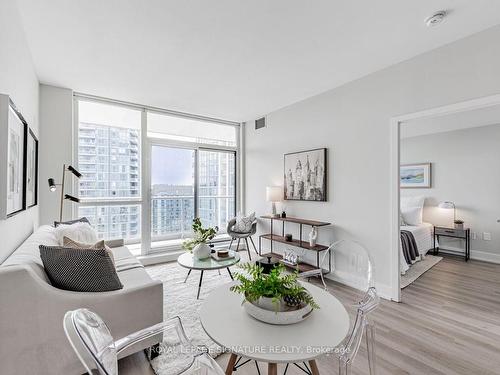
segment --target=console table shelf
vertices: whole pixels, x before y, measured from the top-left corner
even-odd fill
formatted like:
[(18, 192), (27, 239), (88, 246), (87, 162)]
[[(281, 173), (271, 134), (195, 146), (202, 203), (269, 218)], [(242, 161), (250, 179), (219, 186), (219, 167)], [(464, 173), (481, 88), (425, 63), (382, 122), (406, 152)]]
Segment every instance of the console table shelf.
[[(294, 266), (284, 263), (283, 264), (289, 268), (294, 269), (298, 269), (299, 272), (304, 272), (316, 269), (320, 269), (320, 252), (329, 250), (329, 246), (317, 244), (314, 246), (310, 246), (309, 242), (302, 239), (303, 230), (303, 226), (320, 227), (331, 225), (327, 222), (290, 217), (283, 218), (266, 215), (259, 218), (264, 219), (269, 219), (271, 224), (270, 233), (259, 235), (259, 254), (264, 257), (271, 256), (282, 259), (282, 255), (273, 252), (273, 243), (276, 242), (281, 243), (311, 251), (316, 253), (316, 264), (314, 265), (303, 262), (299, 262), (298, 266)], [(292, 239), (291, 241), (287, 241), (285, 237), (285, 223), (299, 224), (299, 239)], [(282, 234), (280, 235), (273, 233), (273, 227), (274, 221), (282, 222)], [(266, 254), (262, 254), (262, 239), (269, 240), (270, 242), (270, 252)], [(329, 263), (328, 272), (331, 272), (331, 258), (328, 263)]]

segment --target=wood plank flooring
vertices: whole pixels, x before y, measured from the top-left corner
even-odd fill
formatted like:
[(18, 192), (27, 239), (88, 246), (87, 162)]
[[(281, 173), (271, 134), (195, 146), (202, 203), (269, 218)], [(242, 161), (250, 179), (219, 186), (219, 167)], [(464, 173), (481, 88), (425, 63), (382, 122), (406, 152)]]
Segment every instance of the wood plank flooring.
[[(462, 258), (447, 257), (403, 291), (403, 303), (384, 301), (372, 315), (377, 327), (376, 342), (378, 374), (455, 374), (480, 375), (500, 374), (500, 265), (481, 262), (472, 260), (465, 264)], [(143, 374), (154, 375), (143, 354), (139, 353), (119, 361), (121, 374)], [(330, 291), (346, 305), (354, 304), (359, 295), (355, 290), (329, 281)], [(324, 357), (317, 362), (321, 374), (337, 374), (337, 363), (335, 357)], [(353, 365), (353, 374), (368, 374), (365, 348), (362, 347)], [(249, 364), (237, 370), (237, 375), (257, 374), (255, 365)], [(216, 360), (225, 368), (229, 355), (223, 355)], [(294, 375), (303, 373), (291, 366), (286, 374)], [(268, 366), (261, 363), (260, 368), (264, 375)], [(278, 366), (278, 375), (283, 373), (283, 366)], [(350, 314), (355, 311), (350, 307)]]

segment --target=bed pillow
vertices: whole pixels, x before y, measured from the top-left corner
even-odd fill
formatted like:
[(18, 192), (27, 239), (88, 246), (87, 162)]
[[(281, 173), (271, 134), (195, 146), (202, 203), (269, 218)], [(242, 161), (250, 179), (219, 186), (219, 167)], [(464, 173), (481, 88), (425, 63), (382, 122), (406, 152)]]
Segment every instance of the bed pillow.
[(405, 224), (406, 225), (410, 225), (417, 226), (421, 224), (422, 224), (422, 209), (418, 207), (410, 207), (406, 208), (402, 208), (401, 211), (402, 217)]
[(49, 246), (39, 245), (40, 255), (46, 272), (53, 286), (65, 290), (80, 292), (104, 292), (122, 289), (123, 285), (118, 276), (114, 264), (104, 248), (97, 250), (79, 249), (69, 248), (58, 246)]
[(63, 246), (63, 240), (65, 236), (75, 241), (89, 244), (90, 243), (96, 243), (98, 240), (96, 231), (87, 223), (83, 222), (79, 222), (70, 225), (62, 224), (55, 228), (56, 237), (57, 237), (59, 245)]
[[(425, 201), (425, 197), (423, 196), (414, 196), (410, 197), (401, 197), (400, 200), (400, 206), (401, 210), (406, 210), (410, 208), (414, 208), (416, 207), (420, 209), (419, 214), (419, 223), (422, 223), (423, 219), (423, 209)], [(407, 225), (409, 223), (406, 221)]]
[(63, 247), (78, 249), (96, 250), (105, 249), (106, 252), (110, 257), (113, 262), (114, 265), (115, 262), (113, 253), (110, 248), (106, 245), (104, 240), (99, 241), (94, 244), (89, 244), (75, 241), (65, 236), (63, 238)]
[(403, 226), (407, 226), (407, 223), (406, 223), (402, 214), (401, 209), (400, 211), (400, 225)]

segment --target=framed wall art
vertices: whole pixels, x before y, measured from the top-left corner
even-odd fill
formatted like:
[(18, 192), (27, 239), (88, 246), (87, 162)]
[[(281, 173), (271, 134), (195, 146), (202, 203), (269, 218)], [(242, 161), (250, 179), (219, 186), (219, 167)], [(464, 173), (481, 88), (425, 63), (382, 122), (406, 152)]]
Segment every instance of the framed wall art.
[(26, 204), (28, 208), (38, 205), (38, 140), (30, 128), (27, 135), (26, 154), (27, 161), (26, 164)]
[(0, 95), (0, 174), (2, 183), (0, 189), (0, 218), (4, 219), (16, 214), (26, 209), (26, 151), (28, 127), (25, 120), (12, 101), (7, 95)]
[(284, 200), (290, 200), (315, 201), (327, 201), (327, 148), (319, 148), (305, 151), (290, 153), (284, 155)]
[(409, 164), (400, 166), (400, 188), (431, 188), (432, 178), (432, 167), (431, 163), (421, 163), (419, 164)]

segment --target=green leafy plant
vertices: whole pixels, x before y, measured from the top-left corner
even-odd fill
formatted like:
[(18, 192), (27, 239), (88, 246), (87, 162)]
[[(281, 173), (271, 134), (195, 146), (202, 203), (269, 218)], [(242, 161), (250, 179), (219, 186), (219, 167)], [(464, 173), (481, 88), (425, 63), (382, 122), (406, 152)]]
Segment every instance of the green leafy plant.
[(271, 298), (274, 306), (277, 310), (280, 302), (287, 298), (292, 298), (311, 306), (314, 310), (320, 308), (305, 288), (297, 281), (298, 273), (285, 273), (285, 267), (281, 264), (272, 269), (269, 274), (265, 274), (263, 268), (256, 264), (250, 263), (246, 263), (239, 266), (247, 273), (236, 273), (235, 278), (239, 283), (230, 288), (233, 292), (244, 295), (245, 299), (244, 301), (255, 302), (262, 297)]
[(201, 243), (205, 243), (210, 240), (214, 238), (218, 231), (218, 226), (213, 227), (203, 228), (201, 222), (200, 218), (195, 218), (193, 221), (192, 228), (195, 236), (191, 239), (189, 239), (183, 242), (182, 246), (185, 250), (192, 251), (195, 246)]

